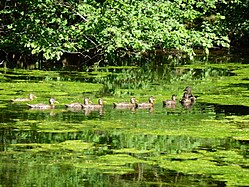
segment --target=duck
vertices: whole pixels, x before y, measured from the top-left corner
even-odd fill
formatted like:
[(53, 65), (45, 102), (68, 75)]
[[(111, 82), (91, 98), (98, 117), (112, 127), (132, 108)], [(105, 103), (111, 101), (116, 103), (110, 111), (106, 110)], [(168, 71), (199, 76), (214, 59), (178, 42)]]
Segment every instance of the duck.
[(194, 103), (196, 101), (197, 97), (192, 94), (192, 90), (191, 88), (187, 86), (184, 90), (184, 93), (180, 101), (178, 101), (182, 104), (186, 104), (185, 105), (189, 104), (189, 105)]
[(104, 113), (104, 108), (103, 106), (104, 100), (100, 100), (99, 98), (98, 104), (89, 104), (89, 105), (84, 107), (83, 110), (84, 115), (87, 116), (91, 115), (93, 112), (98, 112), (101, 117)]
[(101, 97), (98, 101), (98, 104), (91, 104), (84, 102), (84, 104), (82, 104), (82, 108), (85, 109), (85, 108), (90, 109), (98, 109), (103, 108), (104, 101)]
[(136, 100), (133, 96), (130, 100), (130, 102), (125, 102), (117, 103), (113, 103), (113, 107), (116, 108), (135, 108), (136, 106)]
[[(66, 104), (65, 103), (65, 107), (68, 108), (76, 108), (81, 109), (82, 108), (82, 104), (78, 102), (74, 102), (76, 103)], [(90, 102), (88, 98), (85, 98), (84, 101), (84, 105), (88, 105)]]
[(172, 95), (171, 100), (164, 100), (163, 103), (163, 107), (174, 108), (175, 108), (176, 104), (177, 95), (176, 97), (176, 95)]
[(54, 99), (55, 98), (50, 98), (49, 101), (49, 105), (45, 104), (27, 104), (27, 106), (31, 107), (29, 108), (38, 109), (54, 109), (55, 107), (54, 103), (58, 103), (59, 102)]
[(11, 102), (20, 102), (31, 101), (35, 98), (37, 98), (34, 94), (30, 93), (28, 98), (21, 98), (11, 99)]
[(148, 102), (149, 103), (142, 103), (136, 104), (136, 108), (150, 108), (154, 107), (154, 100), (155, 100), (153, 96), (150, 96)]
[(67, 108), (82, 108), (82, 104), (78, 102), (79, 103), (75, 103), (65, 104), (66, 109)]

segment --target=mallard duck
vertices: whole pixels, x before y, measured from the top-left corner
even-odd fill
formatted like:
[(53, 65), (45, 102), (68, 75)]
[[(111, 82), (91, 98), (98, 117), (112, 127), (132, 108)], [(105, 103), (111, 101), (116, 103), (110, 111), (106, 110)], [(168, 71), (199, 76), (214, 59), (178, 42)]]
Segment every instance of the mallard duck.
[[(82, 108), (82, 104), (78, 102), (75, 103), (67, 104), (64, 105), (68, 108)], [(88, 105), (90, 102), (88, 98), (85, 98), (84, 101), (84, 105)]]
[(189, 99), (193, 101), (196, 100), (197, 96), (196, 98), (192, 93), (192, 89), (190, 87), (186, 87), (184, 90), (184, 93), (182, 99), (179, 101), (181, 102), (181, 100), (187, 99)]
[(98, 101), (98, 104), (91, 104), (84, 102), (86, 103), (82, 104), (82, 105), (83, 110), (84, 108), (91, 109), (98, 109), (103, 107), (104, 101), (104, 100), (100, 98)]
[(192, 89), (190, 87), (186, 87), (184, 90), (184, 93), (180, 101), (178, 101), (182, 104), (186, 104), (185, 105), (189, 104), (189, 105), (194, 103), (196, 101), (197, 97), (192, 94)]
[(153, 96), (150, 96), (148, 102), (149, 103), (140, 103), (136, 104), (136, 107), (139, 108), (150, 108), (154, 107), (154, 100), (155, 100)]
[(45, 104), (27, 104), (30, 108), (41, 109), (51, 109), (55, 108), (55, 107), (54, 103), (58, 103), (59, 102), (54, 99), (54, 98), (50, 98), (49, 101), (49, 105)]
[(131, 108), (136, 107), (136, 100), (133, 96), (130, 100), (130, 102), (125, 102), (117, 103), (113, 103), (113, 107), (116, 108)]
[(37, 98), (34, 94), (30, 93), (28, 98), (21, 98), (11, 99), (11, 102), (20, 102), (31, 101), (35, 98)]
[(163, 102), (163, 106), (166, 107), (175, 108), (176, 104), (176, 97), (177, 99), (176, 95), (172, 95), (171, 100), (164, 100)]
[(71, 103), (69, 104), (65, 104), (65, 107), (70, 108), (82, 108), (82, 104), (80, 103)]

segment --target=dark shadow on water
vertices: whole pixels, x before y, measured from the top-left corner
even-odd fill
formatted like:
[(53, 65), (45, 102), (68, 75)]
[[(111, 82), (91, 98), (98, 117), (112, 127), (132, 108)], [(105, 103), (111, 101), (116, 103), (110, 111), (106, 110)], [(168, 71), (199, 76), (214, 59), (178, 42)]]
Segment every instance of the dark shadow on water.
[[(249, 86), (249, 83), (240, 83), (238, 84), (231, 84), (228, 86), (233, 87), (238, 87), (247, 88), (248, 90)], [(249, 79), (249, 78), (244, 78), (240, 80), (244, 81), (248, 81)]]
[(206, 105), (212, 105), (214, 108), (214, 112), (217, 114), (224, 114), (229, 116), (231, 115), (235, 115), (239, 116), (244, 115), (249, 115), (249, 108), (248, 106), (238, 105), (224, 105), (214, 104), (208, 103), (210, 104), (204, 103), (201, 104)]

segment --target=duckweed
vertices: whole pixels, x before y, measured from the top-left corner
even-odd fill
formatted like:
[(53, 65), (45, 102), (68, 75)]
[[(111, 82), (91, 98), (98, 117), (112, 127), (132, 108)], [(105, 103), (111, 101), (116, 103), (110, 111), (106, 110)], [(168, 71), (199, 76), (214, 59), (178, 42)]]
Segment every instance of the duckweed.
[[(3, 141), (0, 146), (1, 150), (1, 160), (0, 165), (1, 171), (8, 171), (9, 178), (3, 177), (0, 185), (15, 184), (21, 186), (49, 184), (53, 186), (67, 184), (79, 185), (90, 184), (98, 184), (102, 186), (108, 186), (114, 178), (120, 181), (127, 181), (126, 185), (136, 184), (161, 185), (198, 185), (195, 179), (201, 176), (204, 185), (218, 182), (231, 186), (235, 185), (244, 186), (249, 185), (248, 166), (248, 152), (249, 112), (245, 109), (249, 108), (248, 94), (248, 78), (249, 66), (237, 63), (217, 64), (209, 64), (196, 63), (189, 65), (152, 71), (149, 69), (131, 66), (123, 67), (107, 67), (95, 69), (91, 72), (63, 72), (31, 70), (6, 70), (0, 69), (1, 94), (0, 105), (1, 110), (0, 133)], [(176, 109), (162, 108), (162, 100), (169, 99), (173, 93), (180, 99), (186, 85), (191, 86), (195, 95), (199, 96), (196, 103), (189, 109), (184, 108), (178, 102)], [(65, 108), (64, 104), (74, 102), (82, 102), (84, 97), (88, 97), (95, 103), (100, 96), (106, 101), (103, 113), (96, 111), (87, 113), (82, 110), (73, 111)], [(54, 110), (29, 110), (25, 103), (9, 103), (10, 99), (18, 97), (27, 97), (31, 91), (38, 97), (29, 103), (47, 103), (50, 97), (55, 97), (59, 102)], [(146, 102), (152, 94), (156, 99), (154, 110), (141, 109), (137, 110), (124, 109), (124, 110), (113, 109), (112, 103), (126, 101), (135, 96), (139, 102)], [(174, 179), (181, 176), (181, 180), (177, 181), (165, 182), (166, 179), (170, 179), (173, 175)], [(243, 113), (234, 109), (244, 109)], [(69, 178), (76, 182), (70, 184)], [(16, 175), (22, 175), (16, 180)]]

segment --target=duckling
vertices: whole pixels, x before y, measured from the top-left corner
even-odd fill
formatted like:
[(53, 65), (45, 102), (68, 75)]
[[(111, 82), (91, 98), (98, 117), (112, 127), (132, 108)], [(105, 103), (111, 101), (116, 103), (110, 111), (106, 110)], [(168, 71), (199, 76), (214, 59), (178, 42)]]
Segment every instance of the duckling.
[(72, 103), (70, 104), (65, 104), (65, 107), (68, 108), (82, 108), (82, 104), (80, 103)]
[(176, 106), (176, 97), (177, 99), (176, 95), (172, 95), (171, 100), (164, 100), (163, 103), (163, 107), (171, 108), (175, 108)]
[(86, 103), (82, 104), (82, 108), (93, 109), (99, 109), (103, 107), (104, 101), (104, 100), (100, 98), (98, 101), (98, 104), (91, 104), (84, 102)]
[(28, 98), (21, 98), (11, 99), (11, 102), (18, 102), (31, 101), (35, 98), (37, 98), (34, 94), (30, 93)]
[(125, 102), (117, 103), (113, 103), (113, 107), (116, 108), (135, 108), (136, 106), (136, 100), (133, 96), (130, 100), (130, 102)]
[[(65, 104), (65, 107), (70, 108), (82, 108), (82, 104), (78, 102), (74, 103), (68, 104)], [(90, 104), (88, 103), (90, 102), (88, 98), (85, 98), (84, 101), (84, 105)]]
[(55, 98), (50, 98), (49, 101), (49, 105), (43, 104), (27, 104), (30, 108), (41, 109), (54, 109), (55, 107), (54, 103), (58, 103), (59, 102), (54, 99)]
[(142, 103), (136, 104), (136, 107), (139, 108), (150, 108), (154, 107), (154, 100), (155, 100), (153, 96), (150, 96), (148, 102), (149, 103)]

